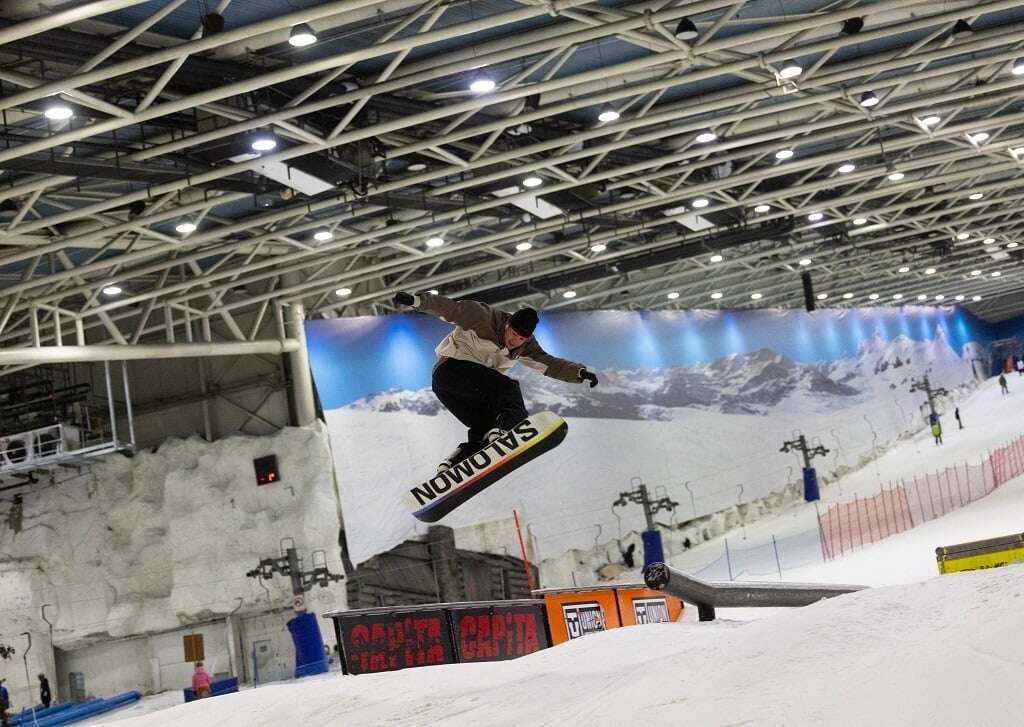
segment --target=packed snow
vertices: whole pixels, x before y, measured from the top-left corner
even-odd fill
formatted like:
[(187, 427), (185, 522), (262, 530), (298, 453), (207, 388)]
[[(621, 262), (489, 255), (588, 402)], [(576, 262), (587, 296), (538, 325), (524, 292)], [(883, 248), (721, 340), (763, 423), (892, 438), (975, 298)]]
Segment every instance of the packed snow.
[[(336, 674), (268, 686), (121, 720), (117, 727), (150, 727), (179, 724), (259, 727), (289, 723), (315, 727), (345, 723), (368, 725), (419, 725), (620, 724), (779, 725), (812, 724), (842, 725), (891, 724), (926, 727), (1015, 724), (1020, 713), (1018, 686), (1024, 676), (1024, 632), (1019, 628), (1024, 585), (1024, 565), (939, 577), (934, 558), (935, 546), (1024, 531), (1024, 477), (958, 511), (830, 562), (785, 573), (787, 580), (861, 583), (877, 587), (799, 609), (721, 610), (715, 623), (695, 623), (695, 608), (689, 608), (680, 623), (628, 627), (592, 635), (514, 661), (429, 667), (355, 677)], [(914, 462), (928, 470), (1019, 436), (1024, 428), (1011, 413), (1024, 390), (1004, 397), (989, 383), (960, 405), (967, 429), (949, 433), (948, 450), (917, 438), (900, 443), (879, 460), (877, 476), (890, 480)], [(799, 531), (809, 505), (746, 528), (748, 540), (770, 532)], [(716, 543), (708, 543), (672, 561), (707, 558)]]

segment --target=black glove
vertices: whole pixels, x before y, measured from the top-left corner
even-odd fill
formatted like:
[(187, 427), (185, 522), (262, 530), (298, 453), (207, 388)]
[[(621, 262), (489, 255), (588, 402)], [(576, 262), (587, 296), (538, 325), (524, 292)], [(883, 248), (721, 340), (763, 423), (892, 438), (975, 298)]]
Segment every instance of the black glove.
[(410, 307), (415, 305), (415, 296), (405, 292), (398, 292), (393, 299), (394, 303), (398, 305), (408, 306)]
[(579, 371), (579, 377), (580, 381), (588, 381), (591, 388), (595, 387), (598, 383), (598, 377), (593, 373), (588, 371), (588, 370), (584, 368)]

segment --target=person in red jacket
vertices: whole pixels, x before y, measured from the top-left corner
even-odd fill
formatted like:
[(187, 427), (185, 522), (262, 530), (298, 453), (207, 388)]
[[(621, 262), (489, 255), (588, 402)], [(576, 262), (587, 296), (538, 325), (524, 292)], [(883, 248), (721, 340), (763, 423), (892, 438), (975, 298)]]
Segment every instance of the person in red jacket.
[(212, 679), (209, 673), (204, 669), (203, 662), (200, 661), (195, 663), (195, 669), (192, 679), (192, 685), (196, 698), (199, 699), (211, 696), (211, 689)]
[(534, 308), (525, 308), (509, 313), (479, 302), (466, 300), (456, 301), (440, 295), (425, 293), (417, 295), (401, 292), (394, 297), (395, 303), (436, 316), (456, 326), (435, 349), (438, 356), (432, 375), (432, 389), (443, 405), (469, 429), (467, 439), (437, 467), (439, 474), (467, 458), (529, 416), (518, 381), (507, 376), (506, 372), (519, 362), (549, 377), (571, 383), (588, 382), (591, 387), (597, 386), (598, 378), (582, 364), (555, 357), (545, 352), (532, 336), (540, 317)]

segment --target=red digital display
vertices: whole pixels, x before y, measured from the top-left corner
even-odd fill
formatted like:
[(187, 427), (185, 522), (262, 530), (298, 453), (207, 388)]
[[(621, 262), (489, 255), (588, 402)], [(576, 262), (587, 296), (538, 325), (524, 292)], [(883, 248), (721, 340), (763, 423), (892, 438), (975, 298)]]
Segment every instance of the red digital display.
[(280, 481), (280, 477), (278, 469), (278, 464), (276, 455), (269, 455), (264, 457), (254, 459), (254, 466), (257, 484), (262, 485), (275, 483)]

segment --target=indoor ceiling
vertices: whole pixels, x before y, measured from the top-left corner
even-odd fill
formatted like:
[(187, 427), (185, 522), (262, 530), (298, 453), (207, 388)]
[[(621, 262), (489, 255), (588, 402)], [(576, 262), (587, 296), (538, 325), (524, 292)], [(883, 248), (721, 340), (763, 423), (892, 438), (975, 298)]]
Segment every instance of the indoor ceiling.
[(88, 344), (170, 338), (181, 321), (215, 322), (237, 339), (252, 339), (274, 305), (302, 303), (308, 316), (362, 315), (389, 311), (396, 290), (438, 290), (450, 296), (541, 307), (634, 309), (803, 307), (802, 272), (810, 272), (819, 307), (962, 303), (985, 320), (1001, 321), (1024, 312), (1018, 209), (1024, 194), (1024, 9), (1017, 0), (951, 2), (778, 0), (681, 2), (588, 2), (584, 0), (346, 0), (335, 2), (248, 0), (103, 0), (91, 2), (10, 0), (0, 5), (0, 347), (44, 343), (70, 336)]

